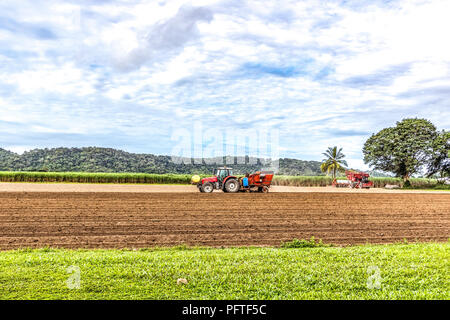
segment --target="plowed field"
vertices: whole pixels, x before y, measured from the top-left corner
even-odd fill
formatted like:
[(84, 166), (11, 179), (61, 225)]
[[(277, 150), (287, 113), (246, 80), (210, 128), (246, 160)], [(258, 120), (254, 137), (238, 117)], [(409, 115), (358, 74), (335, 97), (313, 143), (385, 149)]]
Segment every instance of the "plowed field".
[(390, 243), (405, 240), (412, 241), (446, 241), (450, 236), (450, 194), (314, 193), (226, 194), (222, 193), (203, 194), (199, 193), (130, 193), (18, 192), (0, 192), (0, 250), (28, 247), (100, 248), (137, 248), (159, 246), (188, 245), (211, 246), (255, 246), (278, 245), (285, 240), (319, 238), (325, 243), (339, 244)]

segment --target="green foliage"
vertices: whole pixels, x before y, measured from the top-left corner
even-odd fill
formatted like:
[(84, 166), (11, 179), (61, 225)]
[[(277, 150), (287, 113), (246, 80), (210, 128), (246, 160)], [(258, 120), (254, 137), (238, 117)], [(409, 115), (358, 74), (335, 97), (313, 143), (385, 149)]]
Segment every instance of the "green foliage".
[[(374, 182), (374, 186), (378, 188), (382, 188), (387, 185), (397, 185), (404, 188), (405, 182), (403, 179), (399, 178), (381, 177), (371, 177), (369, 180)], [(438, 185), (438, 181), (436, 179), (418, 178), (411, 178), (407, 181), (409, 181), (412, 187), (420, 189), (433, 188), (437, 185)]]
[(410, 186), (404, 185), (403, 186), (404, 189), (409, 189), (413, 190), (416, 189), (421, 190), (425, 189), (432, 190), (450, 190), (450, 185), (446, 184), (439, 183), (435, 184), (423, 185), (422, 186), (415, 184), (411, 183), (411, 185)]
[(317, 242), (313, 236), (308, 240), (302, 239), (301, 240), (297, 239), (296, 238), (291, 241), (286, 242), (282, 242), (281, 247), (284, 248), (308, 248), (323, 247), (328, 245), (323, 244), (322, 240), (320, 238)]
[(384, 129), (370, 137), (366, 142), (363, 149), (364, 161), (375, 169), (394, 173), (397, 177), (401, 177), (406, 181), (414, 174), (418, 173), (421, 168), (429, 162), (432, 153), (433, 143), (437, 136), (436, 128), (430, 121), (423, 119), (406, 119), (397, 123), (396, 127)]
[[(194, 248), (190, 250), (164, 249), (143, 251), (139, 250), (70, 250), (48, 249), (5, 251), (0, 252), (0, 299), (15, 299), (232, 299), (435, 299), (450, 300), (448, 270), (448, 258), (450, 254), (450, 243), (424, 243), (419, 244), (371, 245), (344, 247), (325, 247), (292, 249), (274, 248), (249, 248), (201, 249)], [(80, 289), (69, 289), (67, 285), (71, 272), (70, 265), (80, 269)], [(379, 269), (380, 285), (379, 289), (368, 287), (374, 266)], [(179, 278), (186, 278), (189, 283), (181, 286), (176, 283)]]
[(331, 185), (333, 180), (332, 177), (324, 176), (289, 176), (275, 175), (272, 182), (272, 185), (288, 186), (305, 187), (323, 187)]
[(410, 188), (412, 185), (410, 181), (408, 180), (407, 179), (404, 183), (403, 188)]
[(322, 174), (320, 167), (320, 162), (316, 161), (307, 161), (295, 159), (284, 158), (280, 158), (279, 163), (279, 170), (278, 175), (295, 176), (317, 176)]
[(450, 177), (450, 131), (444, 131), (440, 132), (437, 137), (433, 142), (431, 159), (428, 164), (428, 176), (431, 176), (437, 174), (441, 177)]
[(0, 182), (55, 182), (78, 183), (114, 183), (149, 184), (190, 184), (192, 175), (186, 174), (156, 174), (134, 173), (95, 173), (73, 172), (0, 172)]
[[(326, 176), (298, 176), (283, 176), (275, 175), (273, 180), (272, 185), (288, 186), (305, 187), (321, 187), (330, 186), (334, 178)], [(403, 179), (391, 177), (371, 177), (369, 180), (374, 182), (374, 186), (377, 188), (383, 188), (387, 185), (399, 185), (401, 188), (404, 184)], [(408, 181), (410, 181), (412, 187), (414, 188), (423, 189), (427, 188), (428, 189), (436, 188), (439, 184), (437, 179), (421, 178), (412, 178)], [(341, 179), (346, 180), (346, 176)]]
[(437, 190), (450, 190), (450, 185), (448, 184), (442, 184), (440, 183), (432, 187), (432, 189)]
[(342, 166), (348, 166), (347, 162), (342, 159), (346, 156), (342, 153), (342, 149), (341, 147), (338, 151), (337, 146), (333, 147), (329, 147), (325, 153), (322, 154), (327, 157), (323, 161), (322, 159), (321, 170), (323, 172), (332, 173), (332, 175), (333, 181), (336, 177), (337, 172), (345, 172), (345, 168)]
[[(7, 172), (0, 172), (0, 182), (33, 182), (50, 183), (54, 182), (67, 183), (92, 183), (147, 184), (190, 184), (192, 175), (188, 174), (156, 174), (134, 173), (94, 173), (72, 172)], [(285, 176), (275, 175), (271, 185), (286, 186), (309, 187), (323, 187), (331, 185), (333, 178), (326, 176)], [(435, 188), (439, 185), (437, 179), (413, 178), (410, 180), (412, 188)], [(374, 182), (375, 187), (383, 187), (387, 184), (391, 184), (403, 186), (403, 180), (398, 178), (380, 177), (371, 177), (370, 180)], [(203, 178), (209, 175), (199, 175)], [(442, 189), (445, 189), (445, 184)]]
[[(270, 161), (247, 157), (243, 158), (217, 158), (216, 164), (208, 164), (204, 161), (200, 164), (191, 159), (184, 159), (184, 163), (177, 163), (169, 156), (160, 156), (149, 154), (136, 154), (108, 148), (87, 147), (89, 148), (69, 148), (35, 149), (20, 155), (0, 149), (0, 171), (32, 171), (55, 172), (93, 172), (118, 173), (187, 174), (211, 174), (214, 168), (226, 164), (233, 167), (236, 174), (242, 174), (259, 170), (263, 167), (270, 166)], [(316, 161), (306, 161), (284, 158), (279, 160), (280, 174), (291, 175), (321, 175), (320, 163)]]
[(0, 148), (0, 170), (10, 170), (10, 168), (14, 168), (14, 164), (16, 163), (20, 156), (14, 153)]

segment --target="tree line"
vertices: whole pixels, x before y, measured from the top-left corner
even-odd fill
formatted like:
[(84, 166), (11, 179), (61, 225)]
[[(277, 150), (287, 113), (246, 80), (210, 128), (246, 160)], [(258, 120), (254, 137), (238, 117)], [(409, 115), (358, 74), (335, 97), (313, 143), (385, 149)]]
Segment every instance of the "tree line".
[[(0, 171), (83, 172), (108, 172), (123, 173), (127, 172), (163, 174), (167, 173), (188, 174), (211, 174), (214, 168), (225, 163), (233, 168), (237, 174), (256, 171), (271, 164), (264, 160), (246, 157), (239, 160), (235, 157), (231, 159), (217, 159), (216, 164), (209, 164), (211, 159), (204, 159), (200, 164), (194, 163), (194, 159), (188, 159), (183, 163), (175, 163), (170, 156), (147, 154), (138, 154), (110, 148), (88, 147), (84, 148), (68, 148), (36, 149), (25, 152), (20, 155), (0, 148)], [(320, 162), (314, 161), (307, 161), (283, 158), (278, 161), (280, 169), (278, 174), (299, 176), (309, 175), (313, 176), (322, 174), (320, 170)]]

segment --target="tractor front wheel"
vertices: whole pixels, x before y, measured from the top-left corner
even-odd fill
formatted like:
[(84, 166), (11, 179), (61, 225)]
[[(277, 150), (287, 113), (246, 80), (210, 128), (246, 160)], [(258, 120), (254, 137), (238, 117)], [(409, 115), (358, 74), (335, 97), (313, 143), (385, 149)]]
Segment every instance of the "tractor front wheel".
[(201, 186), (203, 192), (205, 193), (209, 193), (213, 192), (214, 187), (213, 186), (210, 182), (205, 182), (202, 186), (202, 188)]
[(232, 193), (238, 192), (240, 188), (239, 182), (235, 179), (230, 179), (225, 182), (225, 187), (224, 191)]

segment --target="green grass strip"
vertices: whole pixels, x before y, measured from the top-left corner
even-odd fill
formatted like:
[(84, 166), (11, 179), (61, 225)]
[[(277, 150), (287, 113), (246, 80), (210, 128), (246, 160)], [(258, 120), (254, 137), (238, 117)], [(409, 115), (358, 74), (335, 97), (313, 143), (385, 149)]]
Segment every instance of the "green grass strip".
[[(0, 299), (449, 299), (450, 243), (419, 243), (415, 244), (372, 245), (345, 247), (283, 248), (247, 248), (203, 249), (199, 248), (138, 250), (70, 250), (48, 249), (7, 251), (0, 252)], [(76, 270), (80, 271), (80, 287), (76, 288)], [(179, 278), (187, 279), (188, 285), (176, 285)]]

